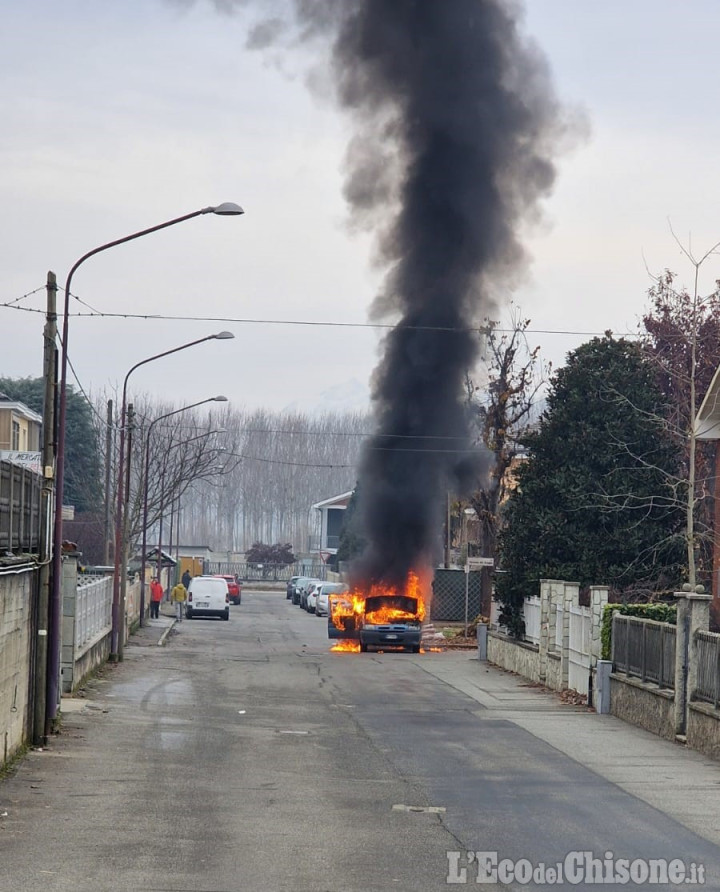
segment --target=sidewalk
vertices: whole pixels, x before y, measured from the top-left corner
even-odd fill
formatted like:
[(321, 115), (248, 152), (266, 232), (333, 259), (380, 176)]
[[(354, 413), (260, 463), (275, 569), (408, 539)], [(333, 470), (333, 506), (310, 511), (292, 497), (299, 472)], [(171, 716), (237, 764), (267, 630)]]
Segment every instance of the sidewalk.
[(156, 619), (146, 619), (142, 628), (138, 628), (134, 634), (130, 635), (125, 645), (127, 647), (139, 646), (143, 647), (164, 645), (170, 632), (177, 622), (172, 605), (162, 602), (160, 609), (160, 617)]
[(720, 804), (718, 798), (720, 783), (720, 763), (692, 750), (660, 738), (610, 715), (599, 715), (587, 707), (564, 704), (558, 695), (539, 689), (521, 677), (478, 660), (474, 651), (440, 654), (438, 659), (417, 660), (418, 665), (429, 674), (476, 701), (478, 705), (477, 717), (493, 721), (504, 720), (517, 725), (618, 787), (649, 804), (711, 842), (720, 846)]

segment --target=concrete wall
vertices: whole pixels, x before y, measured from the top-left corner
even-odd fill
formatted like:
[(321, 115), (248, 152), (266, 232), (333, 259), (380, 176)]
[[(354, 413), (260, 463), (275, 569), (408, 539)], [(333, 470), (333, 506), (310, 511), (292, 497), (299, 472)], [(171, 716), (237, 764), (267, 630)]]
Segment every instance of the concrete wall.
[(637, 679), (625, 676), (624, 674), (612, 673), (610, 677), (611, 694), (610, 699), (610, 710), (611, 714), (627, 722), (638, 726), (670, 741), (675, 739), (675, 722), (674, 718), (675, 702), (674, 691), (658, 688), (654, 683), (645, 683)]
[(26, 571), (0, 574), (0, 764), (5, 763), (30, 738), (32, 725), (30, 715), (32, 700), (31, 685), (34, 650), (32, 639), (32, 607), (35, 595), (38, 575), (36, 569)]
[[(579, 606), (579, 584), (560, 580), (540, 580), (540, 626), (539, 641), (537, 645), (511, 638), (493, 628), (488, 634), (488, 661), (542, 684), (553, 690), (561, 691), (568, 688), (570, 659), (570, 608)], [(590, 663), (593, 667), (600, 656), (600, 637), (602, 613), (608, 598), (608, 588), (599, 586), (590, 588), (590, 612), (591, 620)]]
[(111, 643), (111, 636), (108, 634), (98, 641), (80, 656), (73, 665), (72, 678), (66, 678), (66, 670), (63, 668), (63, 693), (72, 693), (80, 687), (91, 672), (107, 661), (110, 653)]
[(548, 688), (558, 691), (563, 690), (563, 669), (561, 655), (556, 653), (548, 653), (547, 657), (545, 683)]
[(687, 724), (687, 744), (692, 748), (699, 751), (712, 758), (720, 760), (720, 711), (714, 708), (711, 704), (699, 701), (693, 701), (689, 706)]
[[(62, 564), (63, 580), (62, 657), (62, 694), (71, 694), (81, 685), (92, 671), (107, 660), (111, 647), (111, 626), (112, 580), (108, 578), (88, 585), (86, 579), (82, 589), (78, 589), (77, 559), (74, 555), (65, 559)], [(95, 609), (91, 622), (78, 620), (77, 612), (83, 609), (79, 591), (85, 591), (87, 597), (95, 597), (90, 603)], [(136, 594), (134, 587), (128, 585), (128, 590)], [(91, 596), (86, 593), (93, 592)]]
[[(125, 605), (126, 613), (125, 642), (129, 636), (137, 627), (139, 623), (140, 613), (140, 603), (141, 585), (139, 579), (135, 581), (127, 584)], [(145, 619), (149, 614), (149, 605), (150, 601), (149, 592), (149, 587), (146, 587), (145, 598)]]
[(517, 641), (495, 631), (489, 631), (488, 636), (488, 661), (500, 667), (516, 673), (534, 681), (545, 681), (541, 678), (539, 649), (537, 645)]

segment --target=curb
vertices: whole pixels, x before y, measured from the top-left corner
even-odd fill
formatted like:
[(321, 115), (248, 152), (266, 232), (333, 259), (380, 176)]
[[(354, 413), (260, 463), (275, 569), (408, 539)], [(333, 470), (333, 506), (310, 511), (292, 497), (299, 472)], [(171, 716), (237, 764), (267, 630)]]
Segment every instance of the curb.
[(163, 646), (167, 637), (177, 623), (177, 619), (173, 619), (171, 624), (163, 633), (160, 638), (158, 642), (158, 646)]

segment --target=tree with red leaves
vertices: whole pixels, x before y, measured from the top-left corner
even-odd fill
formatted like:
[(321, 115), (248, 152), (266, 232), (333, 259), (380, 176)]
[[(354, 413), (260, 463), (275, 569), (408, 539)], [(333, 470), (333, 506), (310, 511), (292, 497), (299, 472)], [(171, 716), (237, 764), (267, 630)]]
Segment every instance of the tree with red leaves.
[(296, 559), (292, 549), (291, 543), (286, 543), (266, 544), (259, 542), (255, 542), (246, 555), (246, 562), (255, 564), (269, 565), (273, 567), (282, 567), (294, 563)]

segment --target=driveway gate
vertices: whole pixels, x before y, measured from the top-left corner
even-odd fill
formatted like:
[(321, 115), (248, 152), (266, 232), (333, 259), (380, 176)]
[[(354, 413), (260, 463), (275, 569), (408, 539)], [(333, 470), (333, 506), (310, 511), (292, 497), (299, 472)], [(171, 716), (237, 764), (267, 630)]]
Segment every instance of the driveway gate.
[(587, 696), (589, 692), (589, 680), (591, 661), (591, 611), (589, 607), (570, 605), (569, 612), (569, 650), (568, 683), (569, 688)]

